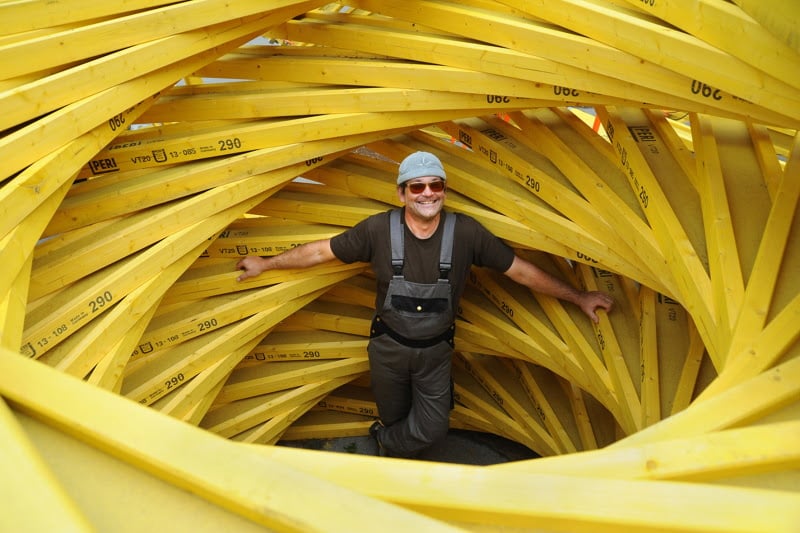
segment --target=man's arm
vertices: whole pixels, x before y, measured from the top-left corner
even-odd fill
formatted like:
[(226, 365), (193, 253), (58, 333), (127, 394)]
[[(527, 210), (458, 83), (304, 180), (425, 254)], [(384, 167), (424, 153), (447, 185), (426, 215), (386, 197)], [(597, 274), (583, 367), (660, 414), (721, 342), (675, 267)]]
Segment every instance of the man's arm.
[(248, 278), (257, 276), (266, 270), (281, 269), (305, 268), (336, 259), (330, 245), (330, 239), (325, 239), (304, 244), (286, 251), (278, 255), (264, 258), (256, 256), (248, 256), (242, 259), (237, 263), (236, 268), (243, 271), (236, 280), (242, 281)]
[(601, 308), (608, 312), (613, 306), (613, 299), (605, 293), (597, 291), (579, 291), (568, 284), (542, 270), (531, 263), (515, 255), (511, 266), (504, 274), (516, 282), (525, 286), (536, 292), (576, 304), (595, 324), (599, 320), (596, 313), (597, 308)]

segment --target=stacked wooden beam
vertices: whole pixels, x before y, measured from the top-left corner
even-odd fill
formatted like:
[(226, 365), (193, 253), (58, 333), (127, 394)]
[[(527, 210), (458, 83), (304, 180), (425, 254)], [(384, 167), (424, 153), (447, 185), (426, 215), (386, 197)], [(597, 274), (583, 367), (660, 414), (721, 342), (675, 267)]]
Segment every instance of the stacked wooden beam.
[[(7, 451), (1, 460), (2, 530), (142, 530), (160, 519), (191, 528), (352, 531), (369, 528), (450, 530), (495, 527), (560, 530), (795, 531), (800, 519), (800, 368), (799, 364), (800, 166), (800, 50), (792, 1), (634, 0), (463, 1), (223, 2), (216, 0), (109, 2), (98, 4), (0, 1), (0, 415)], [(576, 286), (612, 293), (617, 307), (594, 325), (576, 308), (520, 288), (498, 273), (474, 268), (457, 321), (452, 426), (497, 434), (526, 445), (544, 458), (483, 468), (303, 451), (270, 445), (282, 440), (363, 435), (378, 414), (370, 392), (366, 345), (375, 292), (369, 265), (332, 263), (305, 270), (273, 272), (238, 283), (235, 262), (246, 254), (269, 255), (341, 232), (367, 216), (399, 205), (393, 185), (399, 160), (416, 149), (435, 152), (448, 168), (448, 208), (474, 217), (531, 261)], [(141, 487), (135, 506), (121, 490), (124, 486)]]

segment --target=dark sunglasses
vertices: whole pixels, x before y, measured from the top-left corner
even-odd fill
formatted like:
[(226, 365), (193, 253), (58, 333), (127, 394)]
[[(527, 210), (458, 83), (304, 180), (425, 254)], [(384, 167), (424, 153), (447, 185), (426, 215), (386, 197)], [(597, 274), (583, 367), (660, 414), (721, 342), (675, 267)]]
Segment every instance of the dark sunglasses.
[(435, 193), (442, 192), (445, 188), (445, 182), (441, 180), (437, 180), (429, 183), (418, 182), (408, 183), (407, 186), (408, 190), (414, 194), (420, 194), (424, 192), (426, 188), (426, 186), (429, 187), (431, 191)]

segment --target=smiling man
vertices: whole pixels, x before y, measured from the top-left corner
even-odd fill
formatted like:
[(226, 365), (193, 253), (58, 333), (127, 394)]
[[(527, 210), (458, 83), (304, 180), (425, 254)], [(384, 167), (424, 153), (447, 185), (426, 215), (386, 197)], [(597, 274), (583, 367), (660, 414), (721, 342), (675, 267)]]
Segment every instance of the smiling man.
[(448, 430), (452, 402), (451, 359), (453, 353), (456, 311), (471, 265), (493, 268), (534, 291), (576, 304), (595, 323), (597, 308), (610, 311), (614, 301), (607, 294), (595, 291), (580, 291), (515, 255), (512, 249), (470, 217), (445, 211), (446, 173), (439, 158), (429, 152), (414, 152), (400, 163), (397, 181), (397, 194), (404, 207), (371, 216), (334, 238), (308, 243), (276, 256), (267, 258), (248, 256), (237, 263), (240, 281), (271, 269), (305, 268), (336, 258), (346, 263), (361, 261), (370, 263), (377, 280), (377, 292), (368, 350), (372, 387), (380, 418), (369, 431), (377, 440), (381, 456), (412, 457), (444, 437)]

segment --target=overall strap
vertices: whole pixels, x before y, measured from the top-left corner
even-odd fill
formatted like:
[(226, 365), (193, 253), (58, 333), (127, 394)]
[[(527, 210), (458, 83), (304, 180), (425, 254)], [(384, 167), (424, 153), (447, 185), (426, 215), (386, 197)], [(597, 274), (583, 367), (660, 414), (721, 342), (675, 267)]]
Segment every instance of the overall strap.
[(395, 209), (390, 212), (390, 228), (391, 244), (392, 266), (395, 277), (403, 277), (402, 271), (404, 262), (404, 228), (401, 222), (401, 209)]
[[(401, 209), (395, 209), (390, 212), (390, 231), (391, 243), (392, 265), (394, 277), (399, 278), (403, 277), (402, 271), (404, 262), (404, 228), (401, 222)], [(456, 218), (456, 213), (448, 213), (445, 217), (439, 261), (440, 279), (445, 281), (452, 266), (452, 260), (454, 241), (454, 233)]]
[(449, 272), (452, 266), (452, 260), (454, 241), (454, 232), (456, 217), (456, 213), (447, 213), (445, 220), (444, 231), (441, 244), (439, 266), (441, 280), (446, 280)]

